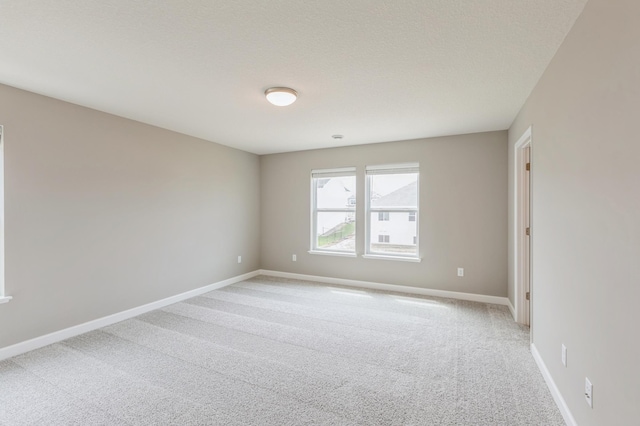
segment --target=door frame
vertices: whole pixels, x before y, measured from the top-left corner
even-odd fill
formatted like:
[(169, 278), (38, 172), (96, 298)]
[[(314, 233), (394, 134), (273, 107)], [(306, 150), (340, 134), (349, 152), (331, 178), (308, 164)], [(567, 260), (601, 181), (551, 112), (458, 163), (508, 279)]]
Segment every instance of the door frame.
[[(528, 173), (526, 167), (525, 149), (529, 147), (529, 157), (532, 153), (532, 125), (523, 134), (514, 146), (514, 230), (514, 286), (515, 316), (518, 323), (528, 325), (532, 324), (532, 309), (534, 298), (533, 294), (532, 265), (532, 246), (533, 232), (527, 237), (525, 233), (527, 214), (530, 230), (532, 230), (532, 198), (533, 166)], [(530, 298), (528, 305), (526, 298), (526, 290), (527, 279), (528, 278)], [(525, 174), (529, 173), (528, 180)], [(529, 188), (525, 188), (528, 182)], [(530, 244), (527, 250), (526, 244)], [(529, 199), (525, 199), (527, 194)]]

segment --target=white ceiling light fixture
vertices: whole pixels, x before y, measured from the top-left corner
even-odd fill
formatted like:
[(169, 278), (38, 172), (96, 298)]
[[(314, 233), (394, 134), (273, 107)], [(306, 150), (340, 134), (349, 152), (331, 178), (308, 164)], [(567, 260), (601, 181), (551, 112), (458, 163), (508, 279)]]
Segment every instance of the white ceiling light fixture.
[(281, 87), (274, 87), (266, 90), (265, 95), (268, 101), (272, 104), (278, 106), (287, 106), (291, 104), (296, 101), (297, 97), (297, 92), (291, 88)]

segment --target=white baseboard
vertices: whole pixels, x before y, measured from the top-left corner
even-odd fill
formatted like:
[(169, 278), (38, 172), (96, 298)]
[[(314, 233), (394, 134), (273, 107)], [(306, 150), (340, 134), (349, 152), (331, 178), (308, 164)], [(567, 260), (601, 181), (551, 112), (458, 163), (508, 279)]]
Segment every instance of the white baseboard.
[(515, 321), (517, 322), (517, 317), (514, 306), (513, 306), (511, 302), (507, 297), (507, 306), (508, 306), (511, 313)]
[(508, 298), (504, 297), (491, 296), (458, 292), (422, 288), (379, 283), (345, 279), (325, 277), (275, 271), (265, 270), (259, 270), (260, 275), (320, 282), (330, 284), (389, 291), (437, 297), (449, 298), (463, 300), (502, 305), (508, 305)]
[(4, 348), (0, 348), (0, 361), (79, 335), (161, 308), (205, 293), (210, 291), (224, 287), (259, 275), (259, 271), (255, 271), (234, 277), (176, 295), (157, 301), (114, 314), (71, 327), (9, 346)]
[(531, 353), (538, 366), (553, 397), (565, 421), (568, 426), (578, 426), (566, 403), (555, 383), (540, 354), (534, 344), (531, 342)]

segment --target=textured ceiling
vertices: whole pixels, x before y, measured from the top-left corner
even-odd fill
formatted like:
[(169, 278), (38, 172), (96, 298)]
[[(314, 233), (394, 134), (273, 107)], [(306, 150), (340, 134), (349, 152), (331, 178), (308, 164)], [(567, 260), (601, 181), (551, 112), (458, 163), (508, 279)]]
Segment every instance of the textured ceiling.
[[(0, 5), (0, 83), (10, 85), (259, 154), (507, 129), (587, 1), (583, 0), (331, 0), (316, 1), (286, 0), (1, 0)], [(262, 92), (272, 86), (290, 86), (300, 93), (298, 101), (289, 107), (273, 107), (265, 99)], [(344, 139), (337, 141), (330, 136), (343, 133)]]

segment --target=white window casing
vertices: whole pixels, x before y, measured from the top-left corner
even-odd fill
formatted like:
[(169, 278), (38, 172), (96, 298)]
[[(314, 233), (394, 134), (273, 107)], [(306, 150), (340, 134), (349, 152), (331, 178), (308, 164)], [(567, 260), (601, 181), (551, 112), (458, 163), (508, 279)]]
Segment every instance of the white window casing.
[(403, 163), (397, 164), (366, 166), (365, 202), (365, 258), (376, 258), (419, 261), (419, 227), (419, 163)]

